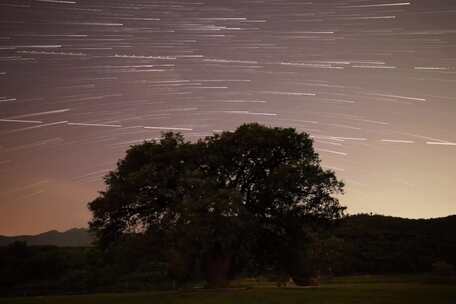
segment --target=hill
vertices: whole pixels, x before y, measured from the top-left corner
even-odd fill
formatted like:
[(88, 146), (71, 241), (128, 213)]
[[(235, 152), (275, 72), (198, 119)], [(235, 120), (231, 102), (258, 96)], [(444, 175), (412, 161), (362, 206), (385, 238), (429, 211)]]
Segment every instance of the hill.
[(431, 271), (434, 263), (443, 262), (456, 265), (456, 226), (456, 215), (441, 218), (427, 219), (407, 219), (387, 216), (359, 214), (346, 217), (336, 229), (335, 234), (340, 241), (338, 251), (341, 257), (338, 261), (337, 272), (344, 273), (382, 273), (399, 272), (406, 273)]
[(74, 228), (64, 232), (60, 232), (55, 230), (50, 231), (36, 235), (8, 236), (0, 236), (0, 247), (6, 246), (17, 241), (22, 241), (26, 243), (31, 246), (39, 246), (48, 245), (62, 247), (86, 247), (91, 245), (93, 239), (89, 233), (88, 229), (80, 228)]

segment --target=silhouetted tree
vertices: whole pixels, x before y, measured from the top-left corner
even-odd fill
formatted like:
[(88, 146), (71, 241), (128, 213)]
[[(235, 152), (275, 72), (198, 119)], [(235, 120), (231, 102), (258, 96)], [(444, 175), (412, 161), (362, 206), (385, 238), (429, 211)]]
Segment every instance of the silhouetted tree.
[(141, 234), (156, 250), (155, 254), (169, 263), (171, 274), (183, 281), (195, 271), (195, 265), (201, 265), (210, 287), (225, 286), (234, 264), (241, 265), (249, 259), (255, 260), (259, 267), (273, 264), (291, 274), (290, 258), (296, 258), (297, 244), (303, 244), (309, 231), (320, 225), (341, 217), (344, 209), (333, 195), (342, 192), (343, 183), (337, 180), (333, 172), (322, 168), (318, 155), (312, 147), (312, 141), (306, 133), (297, 133), (293, 128), (271, 128), (256, 124), (245, 124), (233, 132), (225, 132), (202, 139), (195, 143), (186, 142), (180, 134), (165, 133), (159, 141), (152, 141), (130, 147), (124, 159), (118, 162), (117, 169), (109, 173), (105, 179), (107, 187), (89, 206), (94, 216), (89, 226), (97, 233), (100, 245), (106, 249), (132, 234)]

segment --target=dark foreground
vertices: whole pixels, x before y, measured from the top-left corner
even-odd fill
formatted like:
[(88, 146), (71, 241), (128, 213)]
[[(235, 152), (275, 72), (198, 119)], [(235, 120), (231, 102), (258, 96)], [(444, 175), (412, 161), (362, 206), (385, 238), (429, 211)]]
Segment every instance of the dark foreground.
[(252, 288), (242, 288), (226, 290), (208, 291), (203, 290), (197, 291), (118, 294), (104, 294), (81, 296), (67, 296), (0, 299), (0, 304), (55, 304), (59, 303), (72, 304), (125, 304), (147, 304), (151, 303), (158, 304), (172, 304), (177, 303), (194, 304), (223, 304), (227, 303), (246, 304), (257, 304), (320, 303), (336, 304), (351, 303), (368, 303), (372, 304), (379, 303), (386, 304), (395, 303), (399, 304), (410, 303), (416, 304), (423, 303), (429, 304), (456, 303), (456, 285), (444, 283), (429, 283), (395, 277), (387, 278), (379, 278), (366, 277), (339, 280), (331, 283), (327, 283), (315, 288), (295, 288), (291, 287), (277, 288), (265, 285), (258, 285)]

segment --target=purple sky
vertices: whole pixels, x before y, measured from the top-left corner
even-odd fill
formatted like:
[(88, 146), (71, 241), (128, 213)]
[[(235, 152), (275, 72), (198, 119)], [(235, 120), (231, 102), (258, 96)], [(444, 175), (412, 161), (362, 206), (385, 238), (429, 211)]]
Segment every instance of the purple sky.
[(341, 199), (351, 213), (369, 212), (408, 217), (435, 217), (456, 213), (456, 119), (456, 1), (414, 0), (408, 2), (385, 0), (248, 0), (160, 0), (103, 1), (99, 0), (1, 0), (0, 9), (0, 234), (21, 234), (85, 226), (90, 216), (85, 205), (103, 189), (102, 176), (112, 169), (129, 145), (158, 137), (163, 130), (179, 130), (190, 140), (222, 130), (232, 130), (242, 123), (255, 121), (274, 126), (292, 127), (311, 134), (325, 166), (334, 170), (346, 183), (346, 195)]

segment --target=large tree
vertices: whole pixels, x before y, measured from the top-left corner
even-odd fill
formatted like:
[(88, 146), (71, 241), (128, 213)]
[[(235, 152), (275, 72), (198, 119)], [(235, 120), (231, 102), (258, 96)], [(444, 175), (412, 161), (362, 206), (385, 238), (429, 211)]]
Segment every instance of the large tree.
[(312, 141), (306, 133), (299, 133), (291, 128), (271, 128), (254, 123), (241, 125), (235, 132), (225, 132), (202, 139), (195, 143), (187, 142), (180, 134), (165, 133), (160, 140), (133, 146), (127, 151), (126, 157), (118, 162), (117, 168), (105, 177), (107, 189), (88, 205), (93, 214), (91, 228), (97, 233), (101, 245), (107, 248), (130, 234), (142, 234), (157, 248), (156, 253), (170, 265), (170, 271), (185, 279), (185, 275), (193, 272), (195, 265), (200, 265), (210, 286), (222, 286), (226, 284), (229, 273), (235, 268), (244, 267), (251, 261), (258, 266), (273, 265), (294, 276), (297, 268), (291, 263), (305, 240), (308, 230), (343, 216), (343, 210), (334, 194), (342, 193), (343, 183), (338, 181), (334, 173), (321, 167), (319, 158), (312, 145)]

